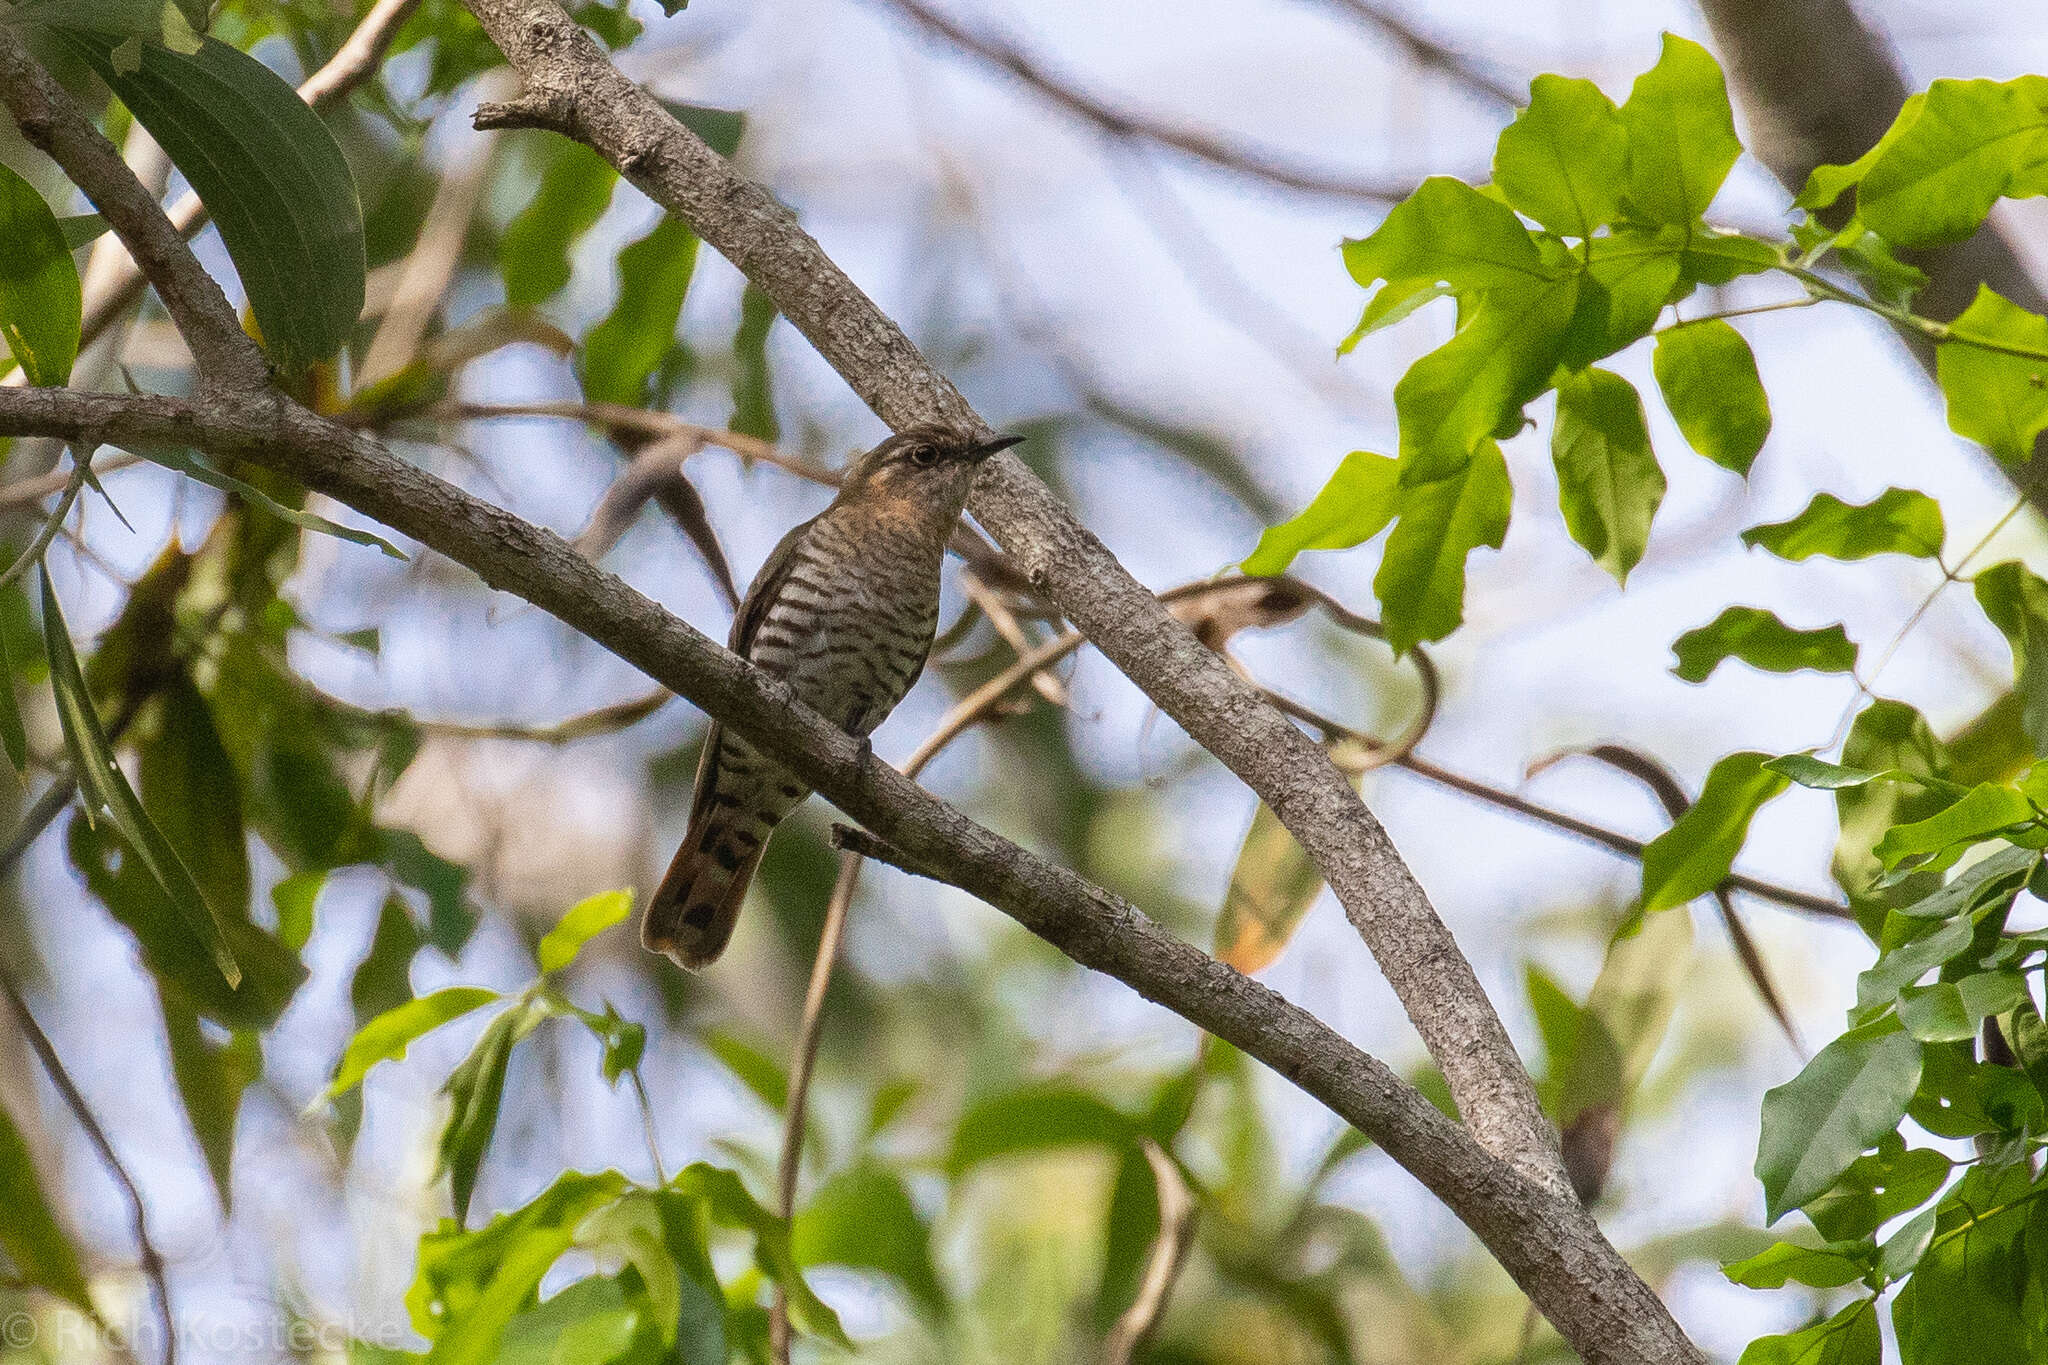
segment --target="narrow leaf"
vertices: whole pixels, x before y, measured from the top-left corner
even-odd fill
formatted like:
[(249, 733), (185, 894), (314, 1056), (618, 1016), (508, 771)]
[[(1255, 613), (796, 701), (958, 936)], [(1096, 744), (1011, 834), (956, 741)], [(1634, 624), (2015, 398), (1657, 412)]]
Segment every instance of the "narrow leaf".
[(11, 169), (0, 164), (0, 241), (7, 245), (0, 253), (0, 336), (32, 386), (61, 387), (67, 383), (80, 342), (82, 299), (80, 280), (64, 234), (50, 208), (30, 184)]
[(619, 291), (613, 310), (584, 337), (582, 367), (583, 393), (589, 401), (639, 406), (650, 400), (654, 376), (676, 343), (676, 329), (694, 270), (699, 241), (680, 220), (665, 216), (648, 234), (624, 248), (618, 257)]
[(95, 1311), (78, 1257), (45, 1195), (27, 1143), (6, 1109), (0, 1106), (0, 1207), (8, 1211), (0, 1220), (0, 1246), (20, 1277), (88, 1312)]
[(2007, 829), (2034, 821), (2034, 811), (2027, 798), (2015, 789), (1994, 783), (1980, 783), (1952, 805), (1931, 817), (1891, 828), (1876, 845), (1877, 856), (1888, 871), (1907, 859), (1942, 853), (1956, 845), (1990, 838)]
[(533, 307), (552, 297), (568, 283), (571, 275), (570, 253), (584, 234), (597, 223), (609, 205), (619, 177), (610, 164), (581, 144), (560, 137), (546, 141), (545, 162), (532, 198), (507, 224), (497, 252), (508, 307)]
[(478, 987), (449, 987), (426, 996), (410, 1000), (373, 1018), (356, 1032), (344, 1051), (332, 1080), (313, 1101), (314, 1108), (357, 1086), (375, 1063), (403, 1059), (411, 1043), (429, 1032), (499, 998), (498, 992)]
[(570, 909), (561, 920), (539, 943), (537, 953), (540, 970), (545, 973), (560, 970), (574, 961), (582, 946), (592, 938), (626, 918), (632, 910), (633, 896), (631, 890), (614, 890), (588, 897)]

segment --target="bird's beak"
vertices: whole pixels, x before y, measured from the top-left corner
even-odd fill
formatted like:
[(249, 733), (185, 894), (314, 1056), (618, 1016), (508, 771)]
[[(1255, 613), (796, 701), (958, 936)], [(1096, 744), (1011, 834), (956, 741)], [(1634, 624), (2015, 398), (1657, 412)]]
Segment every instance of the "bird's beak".
[(1023, 442), (1026, 438), (1020, 435), (1004, 435), (995, 437), (976, 446), (973, 451), (973, 458), (978, 461)]

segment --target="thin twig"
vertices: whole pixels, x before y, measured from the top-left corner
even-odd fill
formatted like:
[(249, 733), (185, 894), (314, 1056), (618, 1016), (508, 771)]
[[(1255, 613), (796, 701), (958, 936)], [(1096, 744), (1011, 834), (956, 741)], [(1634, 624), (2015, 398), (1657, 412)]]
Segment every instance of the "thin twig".
[(146, 1206), (141, 1192), (113, 1148), (101, 1124), (71, 1078), (52, 1042), (34, 1017), (17, 982), (4, 966), (0, 966), (0, 992), (4, 992), (24, 1035), (52, 1083), (91, 1143), (105, 1168), (121, 1188), (130, 1208), (132, 1229), (142, 1270), (152, 1286), (163, 1334), (163, 1365), (175, 1365), (178, 1334), (162, 1258), (151, 1237)]
[(1159, 144), (1209, 165), (1292, 190), (1381, 204), (1396, 203), (1414, 189), (1415, 179), (1378, 179), (1288, 164), (1269, 154), (1232, 145), (1210, 135), (1161, 123), (1117, 108), (1062, 77), (1056, 76), (1007, 41), (972, 31), (919, 0), (886, 0), (887, 4), (922, 30), (981, 62), (1005, 70), (1046, 99), (1116, 138)]
[(58, 504), (46, 518), (25, 550), (0, 576), (0, 591), (9, 587), (38, 562), (62, 526), (92, 471), (92, 446), (88, 443), (73, 448), (74, 467), (66, 482)]
[(1129, 1365), (1157, 1324), (1185, 1261), (1195, 1227), (1197, 1206), (1180, 1168), (1157, 1141), (1146, 1137), (1139, 1146), (1154, 1175), (1160, 1227), (1135, 1299), (1108, 1332), (1102, 1351), (1102, 1365)]
[(1526, 94), (1509, 83), (1481, 69), (1478, 63), (1469, 55), (1428, 34), (1374, 0), (1324, 0), (1328, 4), (1356, 19), (1396, 45), (1417, 65), (1447, 77), (1474, 92), (1515, 108), (1525, 102)]

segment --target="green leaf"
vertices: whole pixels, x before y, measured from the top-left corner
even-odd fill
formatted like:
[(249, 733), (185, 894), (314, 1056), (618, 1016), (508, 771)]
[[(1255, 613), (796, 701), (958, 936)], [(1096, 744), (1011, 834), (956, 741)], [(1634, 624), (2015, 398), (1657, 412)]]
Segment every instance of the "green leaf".
[(1830, 763), (1803, 753), (1774, 758), (1764, 765), (1767, 770), (1785, 776), (1798, 785), (1812, 789), (1835, 790), (1860, 786), (1885, 778), (1886, 774)]
[(2006, 638), (2013, 657), (2016, 690), (2021, 701), (2021, 724), (2036, 753), (2048, 748), (2048, 583), (2017, 561), (2007, 561), (1978, 572), (1972, 587), (1981, 610)]
[(473, 1232), (464, 1231), (455, 1220), (444, 1220), (439, 1229), (420, 1238), (416, 1278), (405, 1296), (414, 1329), (434, 1343), (427, 1359), (435, 1365), (494, 1365), (500, 1342), (513, 1318), (532, 1305), (538, 1287), (550, 1267), (573, 1245), (578, 1227), (589, 1216), (619, 1197), (626, 1185), (623, 1175), (609, 1171), (596, 1175), (567, 1172), (537, 1199)]
[(8, 1211), (0, 1221), (0, 1246), (20, 1278), (67, 1301), (87, 1313), (95, 1311), (78, 1258), (45, 1195), (28, 1144), (6, 1109), (0, 1106), (0, 1206)]
[(366, 268), (362, 214), (347, 161), (325, 124), (282, 79), (254, 58), (210, 37), (189, 54), (146, 43), (134, 70), (117, 70), (113, 39), (104, 34), (67, 30), (68, 45), (93, 66), (171, 158), (209, 210), (244, 285), (266, 348), (277, 365), (293, 371), (332, 356), (348, 341), (364, 303)]
[[(740, 112), (657, 97), (659, 103), (675, 118), (721, 156), (729, 158), (735, 155), (745, 128), (746, 116)], [(679, 10), (683, 7), (678, 4), (669, 13)]]
[(822, 1302), (808, 1286), (791, 1255), (788, 1224), (756, 1201), (735, 1173), (696, 1162), (671, 1180), (669, 1188), (699, 1198), (713, 1222), (754, 1234), (756, 1267), (783, 1287), (787, 1296), (792, 1325), (802, 1332), (815, 1336), (851, 1352), (853, 1348), (833, 1310)]
[(1749, 344), (1726, 320), (1710, 319), (1673, 327), (1660, 333), (1653, 353), (1653, 370), (1665, 402), (1686, 440), (1697, 453), (1745, 477), (1771, 430), (1771, 412)]
[(775, 415), (766, 344), (778, 312), (770, 295), (750, 282), (742, 293), (740, 322), (733, 339), (735, 368), (730, 389), (734, 410), (730, 423), (733, 430), (768, 441), (779, 439), (780, 427)]
[(170, 901), (192, 935), (204, 946), (230, 990), (240, 984), (242, 972), (228, 946), (218, 911), (206, 903), (189, 869), (154, 824), (119, 766), (85, 684), (59, 604), (45, 571), (42, 577), (42, 604), (46, 650), (59, 719), (78, 779), (88, 820), (101, 808)]
[(1961, 241), (1975, 232), (1999, 197), (2027, 197), (2048, 192), (2048, 77), (2024, 76), (2010, 82), (1936, 79), (1915, 106), (1909, 104), (1867, 167), (1858, 189), (1858, 215), (1883, 238), (1900, 247), (1924, 247)]
[[(5, 631), (0, 629), (0, 743), (17, 775), (25, 778), (28, 770), (27, 738), (15, 688), (15, 670), (5, 643)], [(25, 615), (26, 607), (17, 587), (11, 586), (5, 590), (5, 601), (11, 613), (17, 610)]]
[(481, 1162), (493, 1137), (512, 1051), (549, 1013), (536, 1001), (527, 1000), (493, 1017), (466, 1059), (449, 1075), (440, 1092), (450, 1100), (450, 1115), (438, 1141), (437, 1171), (449, 1174), (456, 1222), (463, 1223)]
[(1506, 465), (1498, 446), (1487, 440), (1460, 471), (1442, 479), (1401, 488), (1399, 520), (1388, 541), (1373, 587), (1382, 605), (1387, 638), (1399, 653), (1420, 642), (1438, 640), (1451, 633), (1462, 622), (1466, 559), (1472, 550), (1481, 546), (1498, 549), (1504, 540), (1513, 498)]
[(1648, 231), (1626, 228), (1583, 242), (1572, 256), (1582, 265), (1576, 309), (1561, 341), (1559, 364), (1577, 370), (1625, 348), (1650, 333), (1665, 306), (1679, 290), (1686, 265), (1686, 230), (1669, 228)]
[(507, 224), (496, 253), (509, 307), (533, 307), (556, 295), (569, 281), (572, 271), (570, 253), (584, 234), (597, 223), (609, 206), (619, 178), (613, 168), (593, 151), (566, 138), (549, 138), (543, 145), (545, 160), (531, 199)]
[(632, 912), (633, 894), (630, 889), (602, 892), (587, 898), (570, 909), (561, 920), (539, 943), (537, 953), (540, 970), (544, 973), (559, 971), (573, 962), (583, 945), (600, 933), (625, 919)]
[(1349, 549), (1377, 535), (1394, 518), (1399, 479), (1397, 461), (1387, 457), (1361, 451), (1348, 454), (1324, 487), (1298, 516), (1264, 531), (1255, 550), (1240, 566), (1247, 575), (1266, 576), (1283, 573), (1298, 554), (1306, 550)]
[(211, 707), (188, 677), (180, 676), (166, 684), (152, 724), (138, 746), (138, 792), (146, 808), (159, 812), (158, 829), (193, 874), (206, 903), (232, 919), (246, 919), (250, 900), (250, 874), (239, 777), (217, 731)]
[(798, 1266), (829, 1264), (876, 1271), (894, 1278), (920, 1307), (936, 1316), (944, 1313), (947, 1298), (935, 1271), (930, 1244), (930, 1230), (917, 1213), (900, 1174), (872, 1159), (857, 1163), (828, 1179), (793, 1223), (791, 1251)]
[(1894, 913), (1913, 918), (1944, 919), (1973, 914), (1997, 901), (2010, 901), (2028, 881), (2041, 862), (2041, 851), (2025, 848), (2006, 848), (1976, 861), (1946, 884), (1916, 902), (1898, 908)]
[(1671, 828), (1648, 844), (1643, 855), (1642, 905), (1647, 914), (1674, 908), (1710, 891), (1727, 877), (1757, 809), (1786, 789), (1786, 778), (1765, 768), (1769, 756), (1752, 752), (1737, 752), (1718, 761), (1709, 772), (1699, 796)]
[(63, 233), (50, 208), (30, 184), (11, 169), (0, 164), (0, 240), (8, 244), (0, 256), (0, 336), (32, 386), (59, 387), (67, 384), (80, 342), (82, 303), (81, 282)]
[(1767, 1224), (1829, 1190), (1861, 1153), (1895, 1131), (1921, 1079), (1921, 1045), (1889, 1024), (1848, 1032), (1827, 1045), (1794, 1079), (1767, 1092), (1763, 1100), (1762, 1131), (1755, 1170), (1767, 1196)]
[(1872, 937), (1877, 934), (1888, 906), (1909, 903), (1939, 888), (1936, 874), (1918, 874), (1904, 883), (1877, 887), (1884, 871), (1873, 850), (1876, 843), (1893, 824), (1925, 818), (1953, 801), (1957, 793), (1947, 782), (1952, 764), (1949, 753), (1915, 709), (1901, 702), (1878, 699), (1857, 714), (1841, 752), (1844, 766), (1879, 772), (1897, 771), (1923, 785), (1887, 782), (1844, 788), (1836, 792), (1837, 815), (1842, 832), (1833, 857), (1833, 874), (1856, 905)]
[(2027, 1134), (2038, 1133), (2044, 1106), (2043, 1097), (2023, 1071), (2009, 1066), (1975, 1060), (1964, 1043), (1926, 1045), (1924, 1074), (1907, 1114), (1916, 1124), (1937, 1137), (1968, 1138), (1990, 1135), (1999, 1141), (1983, 1145), (1988, 1164), (2008, 1164), (1991, 1159), (1999, 1144), (2020, 1142)]
[(1569, 532), (1593, 559), (1623, 584), (1645, 551), (1653, 519), (1667, 486), (1651, 446), (1640, 399), (1630, 382), (1609, 372), (1592, 368), (1559, 380), (1557, 416), (1551, 451), (1559, 479), (1560, 505)]
[(1621, 1111), (1635, 1094), (1662, 1044), (1684, 983), (1693, 970), (1693, 930), (1689, 917), (1665, 914), (1646, 920), (1636, 932), (1615, 938), (1609, 945), (1599, 973), (1582, 1007), (1569, 1058), (1556, 1068), (1558, 1123), (1567, 1129), (1594, 1110)]
[(2037, 1360), (2046, 1346), (2030, 1286), (2030, 1259), (2040, 1254), (2028, 1227), (2030, 1206), (2014, 1203), (2030, 1194), (2030, 1172), (2023, 1166), (1969, 1172), (1941, 1208), (1931, 1242), (1893, 1303), (1893, 1319), (1902, 1360), (1912, 1365), (1981, 1365), (1985, 1362)]
[(1912, 1272), (1929, 1247), (1935, 1230), (1938, 1213), (1938, 1209), (1927, 1209), (1910, 1219), (1884, 1243), (1879, 1260), (1878, 1272), (1885, 1282), (1895, 1282)]
[(290, 874), (272, 888), (270, 896), (277, 915), (278, 935), (281, 942), (295, 953), (301, 951), (311, 936), (317, 899), (328, 875), (324, 868)]
[(1824, 1236), (1837, 1241), (1867, 1238), (1888, 1220), (1927, 1201), (1946, 1183), (1951, 1170), (1950, 1158), (1932, 1149), (1909, 1149), (1895, 1132), (1880, 1138), (1876, 1151), (1852, 1161), (1826, 1193), (1805, 1203), (1805, 1215)]
[(498, 992), (483, 987), (447, 987), (430, 995), (414, 999), (381, 1013), (358, 1030), (345, 1048), (332, 1080), (312, 1102), (312, 1108), (327, 1102), (359, 1084), (372, 1066), (384, 1060), (403, 1060), (411, 1043), (438, 1027), (500, 998)]
[(1258, 972), (1278, 958), (1325, 887), (1324, 878), (1267, 805), (1258, 804), (1242, 845), (1215, 925), (1214, 956), (1243, 973)]
[(2015, 973), (1993, 972), (1966, 976), (1954, 981), (1938, 981), (1923, 987), (1905, 987), (1898, 996), (1898, 1011), (1901, 1024), (1911, 1036), (1925, 1042), (1951, 1042), (1975, 1038), (1986, 1016), (2000, 1015), (2028, 997), (2024, 980)]
[(1853, 673), (1859, 651), (1840, 624), (1818, 629), (1799, 629), (1787, 625), (1770, 611), (1761, 608), (1739, 606), (1726, 608), (1712, 623), (1685, 633), (1672, 646), (1678, 663), (1672, 671), (1685, 682), (1702, 683), (1726, 660), (1734, 657), (1756, 669), (1786, 674), (1802, 670)]
[(97, 213), (61, 217), (56, 220), (67, 248), (74, 251), (94, 241), (109, 229), (103, 216)]
[(764, 1051), (725, 1030), (708, 1030), (702, 1037), (703, 1045), (758, 1099), (774, 1113), (782, 1113), (788, 1096), (788, 1075), (784, 1068)]
[(1828, 493), (1817, 494), (1804, 510), (1790, 520), (1751, 527), (1742, 533), (1742, 542), (1788, 560), (1801, 561), (1816, 556), (1852, 561), (1889, 553), (1931, 558), (1940, 555), (1946, 533), (1939, 503), (1924, 493), (1893, 487), (1866, 504), (1850, 505)]
[(587, 401), (639, 406), (648, 401), (654, 376), (673, 347), (682, 308), (694, 271), (699, 241), (680, 220), (665, 216), (647, 235), (628, 245), (618, 254), (619, 288), (614, 309), (583, 338), (582, 385)]
[(1876, 855), (1888, 872), (1907, 859), (1942, 853), (1955, 845), (1987, 839), (2006, 829), (2033, 821), (2034, 811), (2026, 797), (2014, 789), (1994, 783), (1981, 783), (1948, 808), (1923, 820), (1892, 827), (1876, 845)]
[(174, 986), (158, 987), (165, 1024), (172, 1076), (211, 1175), (223, 1210), (231, 1209), (233, 1137), (242, 1094), (262, 1073), (262, 1057), (258, 1034), (240, 1029), (218, 1044), (205, 1036), (197, 1012)]
[(1832, 1288), (1860, 1281), (1869, 1270), (1876, 1249), (1867, 1239), (1807, 1247), (1781, 1241), (1752, 1256), (1723, 1266), (1723, 1274), (1733, 1283), (1756, 1289), (1778, 1289), (1791, 1282), (1819, 1288)]
[(985, 1161), (1011, 1154), (1082, 1145), (1104, 1145), (1119, 1148), (1135, 1140), (1140, 1130), (1137, 1121), (1094, 1094), (1065, 1084), (1050, 1082), (989, 1097), (972, 1105), (958, 1122), (946, 1166), (956, 1176)]
[(1753, 1341), (1742, 1353), (1737, 1365), (1882, 1365), (1882, 1341), (1874, 1300), (1864, 1299), (1852, 1303), (1827, 1320), (1789, 1334), (1766, 1336)]
[(1976, 927), (1970, 918), (1960, 917), (1935, 927), (1915, 926), (1919, 935), (1885, 949), (1876, 962), (1857, 977), (1857, 1018), (1863, 1022), (1885, 1010), (1900, 992), (1930, 972), (1961, 956), (1971, 948)]
[(1722, 72), (1705, 47), (1667, 32), (1658, 64), (1637, 79), (1619, 113), (1629, 135), (1627, 209), (1633, 218), (1653, 223), (1688, 224), (1703, 216), (1741, 152)]
[(1529, 102), (1499, 137), (1493, 161), (1493, 180), (1512, 206), (1559, 235), (1584, 238), (1613, 221), (1619, 211), (1629, 158), (1629, 133), (1611, 100), (1592, 81), (1546, 74), (1532, 80)]
[(1889, 129), (1857, 161), (1846, 164), (1825, 164), (1814, 168), (1794, 203), (1795, 207), (1815, 211), (1829, 208), (1849, 189), (1859, 184), (1879, 158), (1890, 151), (1923, 110), (1926, 100), (1926, 92), (1915, 92), (1907, 96)]
[[(646, 1316), (651, 1316), (664, 1350), (647, 1358), (647, 1365), (668, 1361), (720, 1363), (729, 1360), (725, 1299), (710, 1258), (700, 1200), (669, 1189), (630, 1188), (617, 1202), (587, 1217), (577, 1230), (576, 1244), (603, 1260), (619, 1259), (639, 1275)], [(549, 1355), (546, 1365), (554, 1365), (556, 1357)]]
[(1383, 280), (1390, 289), (1420, 282), (1444, 283), (1460, 293), (1547, 283), (1555, 273), (1538, 250), (1537, 243), (1512, 210), (1458, 180), (1442, 176), (1429, 178), (1389, 213), (1369, 236), (1344, 242), (1343, 259), (1355, 282), (1369, 289)]
[[(2048, 351), (2048, 318), (2031, 313), (1981, 285), (1969, 308), (1950, 325), (1950, 338), (1936, 346), (1937, 378), (1947, 403), (1949, 425), (1955, 432), (1986, 447), (2000, 460), (2017, 465), (2030, 457), (2036, 437), (2048, 426)], [(1998, 348), (2013, 348), (2027, 354), (2010, 354)]]

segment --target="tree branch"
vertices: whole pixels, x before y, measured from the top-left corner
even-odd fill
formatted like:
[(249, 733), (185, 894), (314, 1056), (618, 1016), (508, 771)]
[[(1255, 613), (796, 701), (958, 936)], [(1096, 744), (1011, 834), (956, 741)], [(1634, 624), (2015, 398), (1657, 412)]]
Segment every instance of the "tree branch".
[[(1013, 455), (987, 461), (968, 508), (1077, 627), (1194, 739), (1254, 789), (1308, 852), (1379, 961), (1481, 1144), (1553, 1191), (1567, 1188), (1555, 1138), (1510, 1039), (1462, 953), (1378, 822), (1319, 746), (1273, 709), (1169, 614)], [(526, 83), (519, 99), (478, 109), (478, 125), (547, 127), (585, 142), (721, 253), (767, 294), (877, 415), (894, 427), (933, 419), (988, 429), (963, 398), (767, 191), (742, 176), (615, 67), (552, 0), (465, 0)]]

